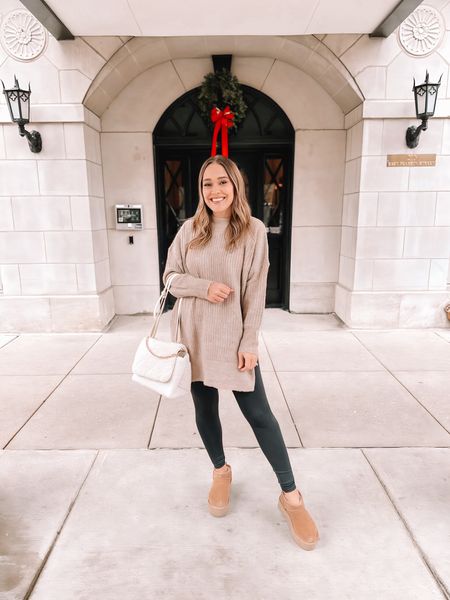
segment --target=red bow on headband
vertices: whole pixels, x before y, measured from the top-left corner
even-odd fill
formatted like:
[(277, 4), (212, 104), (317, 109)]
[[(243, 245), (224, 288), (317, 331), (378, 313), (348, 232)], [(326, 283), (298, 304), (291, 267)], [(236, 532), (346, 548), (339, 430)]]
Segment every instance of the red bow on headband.
[(221, 132), (221, 142), (222, 146), (221, 153), (224, 156), (228, 157), (228, 129), (233, 126), (234, 115), (231, 111), (229, 106), (226, 106), (224, 110), (220, 110), (218, 107), (214, 107), (211, 111), (211, 120), (215, 125), (213, 134), (211, 156), (215, 156), (217, 152), (217, 140), (220, 129)]

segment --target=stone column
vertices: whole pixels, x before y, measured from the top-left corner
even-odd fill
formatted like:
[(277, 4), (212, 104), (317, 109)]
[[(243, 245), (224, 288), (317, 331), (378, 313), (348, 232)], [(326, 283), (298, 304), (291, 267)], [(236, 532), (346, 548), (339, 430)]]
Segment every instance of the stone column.
[[(83, 106), (66, 108), (53, 106), (53, 119), (68, 119), (61, 122), (46, 123), (38, 122), (32, 126), (41, 132), (44, 150), (38, 154), (32, 154), (25, 139), (19, 137), (17, 126), (4, 121), (0, 131), (0, 325), (1, 331), (79, 331), (100, 330), (114, 317), (114, 307), (109, 270), (109, 257), (104, 207), (101, 156), (99, 138), (99, 119)], [(34, 110), (39, 121), (39, 106)]]
[[(113, 296), (109, 272), (109, 258), (103, 192), (102, 162), (99, 142), (100, 119), (83, 105), (84, 97), (94, 78), (108, 59), (124, 43), (120, 38), (94, 39), (91, 45), (81, 38), (59, 42), (16, 0), (9, 0), (0, 4), (0, 19), (2, 26), (0, 52), (0, 71), (6, 86), (13, 84), (15, 74), (22, 86), (31, 86), (31, 122), (27, 129), (37, 129), (42, 135), (43, 147), (41, 153), (31, 154), (26, 140), (19, 137), (17, 125), (11, 123), (4, 96), (0, 93), (0, 331), (78, 331), (101, 330), (114, 316)], [(26, 34), (15, 40), (12, 32), (20, 32), (24, 26)], [(5, 36), (4, 23), (9, 27), (9, 35)]]
[[(450, 246), (450, 193), (450, 158), (447, 154), (444, 130), (448, 130), (448, 120), (436, 118), (431, 120), (428, 131), (422, 135), (419, 146), (413, 150), (407, 149), (404, 139), (406, 129), (412, 119), (395, 118), (394, 109), (391, 105), (389, 118), (362, 118), (362, 108), (355, 111), (348, 119), (346, 170), (339, 280), (336, 291), (336, 313), (351, 327), (417, 327), (446, 326), (444, 307), (450, 300), (448, 281)], [(436, 167), (387, 167), (387, 154), (437, 153)], [(369, 104), (364, 108), (367, 115), (375, 108)], [(389, 108), (385, 102), (384, 110)]]

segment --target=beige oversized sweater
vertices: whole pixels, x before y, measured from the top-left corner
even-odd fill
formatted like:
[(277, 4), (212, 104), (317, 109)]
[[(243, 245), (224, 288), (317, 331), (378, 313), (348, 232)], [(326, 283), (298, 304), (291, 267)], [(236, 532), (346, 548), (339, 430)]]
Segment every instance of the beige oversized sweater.
[[(212, 215), (212, 238), (204, 247), (186, 250), (187, 243), (193, 238), (193, 218), (186, 220), (180, 228), (169, 249), (163, 279), (165, 285), (170, 273), (179, 273), (171, 285), (170, 292), (177, 298), (184, 298), (181, 307), (180, 340), (188, 348), (192, 369), (192, 381), (203, 381), (206, 386), (239, 391), (253, 391), (255, 386), (255, 370), (238, 371), (238, 351), (258, 354), (258, 335), (265, 305), (267, 278), (269, 265), (267, 236), (264, 222), (251, 216), (251, 228), (238, 247), (231, 251), (226, 250), (225, 231), (229, 224), (229, 218), (219, 218)], [(207, 300), (208, 287), (213, 282), (224, 283), (234, 290), (223, 303), (214, 303)], [(171, 317), (171, 336), (175, 340), (176, 318), (179, 303), (177, 299)]]

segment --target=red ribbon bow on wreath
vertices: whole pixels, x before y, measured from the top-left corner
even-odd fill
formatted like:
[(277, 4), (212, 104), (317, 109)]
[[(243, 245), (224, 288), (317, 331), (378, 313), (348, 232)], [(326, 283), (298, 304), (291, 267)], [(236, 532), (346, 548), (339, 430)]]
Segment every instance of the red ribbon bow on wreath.
[(217, 140), (220, 129), (221, 133), (221, 155), (228, 157), (228, 129), (233, 126), (234, 115), (231, 111), (229, 106), (226, 106), (224, 110), (220, 110), (218, 107), (214, 107), (211, 111), (211, 120), (215, 125), (213, 134), (211, 156), (215, 156), (217, 152)]

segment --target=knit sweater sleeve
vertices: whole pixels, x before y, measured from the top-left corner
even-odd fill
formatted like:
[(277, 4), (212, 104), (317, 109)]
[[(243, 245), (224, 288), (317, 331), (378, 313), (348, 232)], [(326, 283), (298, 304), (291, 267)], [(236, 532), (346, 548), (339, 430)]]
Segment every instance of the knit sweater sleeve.
[(258, 334), (260, 327), (265, 306), (268, 269), (270, 264), (269, 260), (268, 243), (265, 225), (261, 222), (256, 229), (256, 241), (254, 247), (249, 273), (242, 301), (243, 332), (238, 351), (258, 354)]
[(165, 286), (169, 276), (173, 273), (178, 273), (179, 275), (173, 279), (170, 289), (170, 293), (177, 298), (194, 296), (203, 299), (207, 299), (208, 290), (212, 281), (194, 276), (186, 272), (186, 246), (187, 240), (185, 239), (186, 227), (186, 222), (177, 233), (169, 249), (163, 276), (163, 282)]

